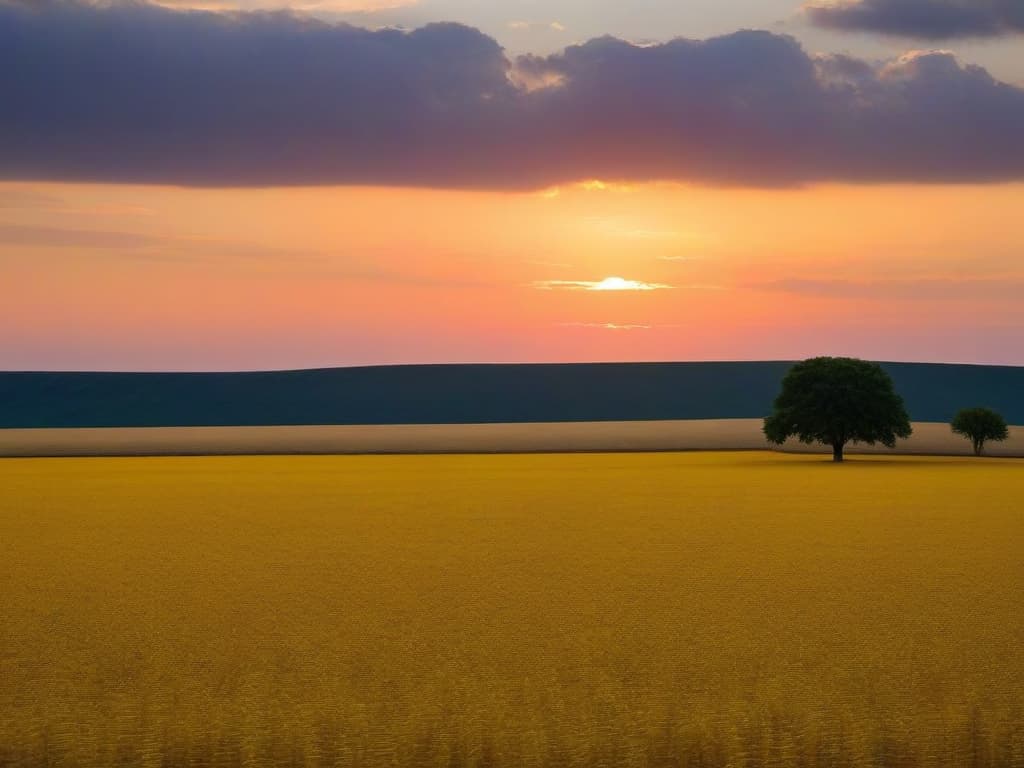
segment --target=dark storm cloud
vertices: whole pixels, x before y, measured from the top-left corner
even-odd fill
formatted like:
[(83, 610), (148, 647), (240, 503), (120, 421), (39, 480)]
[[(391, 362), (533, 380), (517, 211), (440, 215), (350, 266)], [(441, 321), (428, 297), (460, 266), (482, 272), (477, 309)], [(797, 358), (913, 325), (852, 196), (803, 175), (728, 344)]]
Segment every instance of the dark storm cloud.
[(867, 31), (885, 34), (931, 40), (971, 37), (990, 37), (1015, 33), (1024, 33), (1024, 2), (1020, 0), (848, 0), (844, 2), (814, 2), (804, 7), (813, 23), (827, 28), (856, 31)]
[(878, 67), (849, 57), (810, 57), (793, 39), (764, 32), (743, 32), (704, 41), (679, 40), (640, 47), (614, 38), (600, 38), (549, 57), (508, 58), (492, 39), (463, 25), (435, 24), (410, 32), (341, 26), (283, 13), (180, 12), (138, 3), (94, 5), (68, 0), (0, 1), (0, 177), (9, 179), (123, 181), (193, 185), (374, 184), (522, 189), (593, 177), (626, 180), (666, 179), (730, 184), (785, 185), (819, 181), (979, 181), (1024, 179), (1024, 90), (996, 81), (982, 68), (961, 66), (950, 54), (914, 54)]

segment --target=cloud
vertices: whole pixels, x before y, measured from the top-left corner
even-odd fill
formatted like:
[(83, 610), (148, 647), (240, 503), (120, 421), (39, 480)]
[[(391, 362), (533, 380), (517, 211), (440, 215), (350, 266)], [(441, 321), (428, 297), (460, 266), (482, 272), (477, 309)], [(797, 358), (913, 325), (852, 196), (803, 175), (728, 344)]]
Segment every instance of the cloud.
[(100, 253), (107, 257), (131, 262), (164, 263), (207, 266), (221, 264), (246, 264), (248, 276), (285, 274), (323, 280), (374, 282), (453, 289), (466, 288), (490, 288), (492, 283), (470, 278), (454, 279), (450, 276), (417, 273), (414, 265), (385, 262), (366, 254), (342, 254), (312, 249), (293, 248), (207, 237), (188, 237), (138, 233), (110, 230), (13, 225), (0, 223), (0, 266), (8, 253), (20, 258), (26, 248), (67, 249), (78, 255), (85, 249)]
[(0, 224), (0, 245), (14, 245), (28, 247), (61, 247), (111, 249), (135, 249), (167, 244), (168, 239), (149, 235), (124, 232), (27, 226)]
[(64, 202), (60, 197), (29, 189), (20, 189), (16, 188), (8, 189), (0, 188), (0, 209), (56, 209), (64, 206)]
[(1019, 0), (834, 0), (830, 2), (812, 2), (805, 6), (805, 11), (812, 22), (822, 27), (851, 31), (863, 31), (930, 40), (977, 37), (990, 37), (1015, 33), (1024, 33), (1024, 3)]
[(563, 32), (567, 29), (564, 25), (557, 21), (545, 22), (540, 22), (520, 20), (514, 20), (507, 23), (507, 27), (512, 30), (516, 31), (545, 30), (559, 32)]
[[(604, 181), (596, 179), (586, 179), (566, 185), (569, 190), (578, 190), (587, 193), (602, 193), (606, 192), (623, 193), (630, 193), (635, 191), (635, 187), (631, 185)], [(550, 199), (559, 196), (562, 191), (562, 187), (553, 187), (541, 190), (539, 194), (543, 197)]]
[(812, 57), (792, 38), (765, 32), (742, 32), (701, 41), (680, 39), (644, 47), (606, 36), (549, 56), (509, 59), (496, 41), (465, 25), (433, 24), (411, 31), (365, 29), (282, 12), (217, 13), (176, 11), (139, 2), (91, 4), (75, 0), (0, 1), (0, 179), (123, 182), (210, 186), (353, 184), (539, 190), (591, 179), (612, 183), (664, 180), (730, 185), (787, 186), (818, 182), (976, 182), (1024, 180), (1024, 90), (995, 80), (982, 68), (963, 65), (948, 53), (918, 53), (878, 65), (847, 57)]
[(419, 0), (154, 0), (154, 4), (173, 9), (182, 9), (224, 11), (253, 11), (292, 10), (306, 12), (358, 13), (371, 13), (390, 10), (416, 4)]
[(756, 285), (755, 289), (819, 297), (876, 300), (922, 301), (1003, 301), (1017, 303), (1024, 292), (1024, 280), (1011, 278), (1006, 279), (984, 278), (932, 278), (913, 280), (887, 280), (859, 281), (824, 279), (789, 278)]
[[(574, 327), (596, 329), (621, 331), (640, 330), (651, 330), (654, 326), (643, 324), (596, 323), (571, 322), (569, 323), (559, 323), (564, 327)], [(657, 326), (660, 327), (669, 327), (667, 326)]]
[(127, 217), (150, 216), (155, 212), (151, 209), (137, 204), (110, 202), (95, 202), (84, 205), (73, 205), (62, 197), (28, 188), (0, 186), (0, 209), (35, 210), (43, 209), (53, 212), (94, 217)]
[(544, 290), (559, 290), (616, 291), (647, 291), (671, 289), (671, 285), (631, 280), (612, 276), (599, 281), (547, 280), (534, 282), (532, 286)]
[(120, 231), (0, 224), (0, 248), (7, 246), (50, 248), (93, 249), (117, 252), (135, 258), (174, 258), (179, 260), (220, 258), (319, 263), (326, 261), (326, 255), (312, 251), (269, 247), (264, 245), (209, 238), (164, 236)]

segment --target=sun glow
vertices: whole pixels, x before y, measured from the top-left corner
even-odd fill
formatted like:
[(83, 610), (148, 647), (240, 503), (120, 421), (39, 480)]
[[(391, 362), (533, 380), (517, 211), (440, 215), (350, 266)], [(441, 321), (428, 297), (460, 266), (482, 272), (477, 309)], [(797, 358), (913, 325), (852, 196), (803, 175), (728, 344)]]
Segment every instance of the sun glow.
[(545, 290), (561, 289), (595, 291), (652, 291), (672, 288), (674, 286), (658, 283), (651, 283), (634, 280), (628, 280), (621, 277), (613, 276), (598, 281), (562, 280), (553, 280), (535, 281), (533, 285), (537, 288)]
[(611, 276), (591, 286), (588, 290), (603, 291), (642, 291), (663, 289), (671, 287), (663, 284), (649, 283), (633, 280), (628, 280), (621, 277)]

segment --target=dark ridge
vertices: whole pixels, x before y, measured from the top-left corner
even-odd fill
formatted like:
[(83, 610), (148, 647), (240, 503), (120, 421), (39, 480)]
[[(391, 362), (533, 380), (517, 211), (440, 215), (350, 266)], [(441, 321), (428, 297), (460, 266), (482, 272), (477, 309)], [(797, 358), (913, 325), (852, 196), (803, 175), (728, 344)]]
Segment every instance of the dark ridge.
[[(656, 363), (391, 366), (246, 373), (88, 373), (20, 372), (0, 373), (0, 428), (208, 426), (475, 423), (750, 418), (766, 416), (790, 362), (733, 362), (729, 363)], [(914, 421), (948, 421), (958, 408), (979, 405), (997, 409), (1013, 424), (1024, 424), (1024, 368), (1008, 367), (898, 363), (885, 363)]]

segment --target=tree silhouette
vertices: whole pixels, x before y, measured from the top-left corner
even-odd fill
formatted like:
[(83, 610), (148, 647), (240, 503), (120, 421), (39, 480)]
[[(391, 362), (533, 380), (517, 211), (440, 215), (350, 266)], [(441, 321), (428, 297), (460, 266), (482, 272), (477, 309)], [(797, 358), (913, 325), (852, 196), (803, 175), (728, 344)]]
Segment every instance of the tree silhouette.
[(951, 423), (952, 431), (971, 440), (975, 455), (979, 456), (983, 454), (985, 443), (990, 440), (1000, 442), (1006, 440), (1009, 434), (1006, 422), (1000, 414), (990, 409), (981, 407), (962, 409), (954, 417)]
[(878, 364), (851, 358), (817, 357), (794, 365), (783, 379), (781, 391), (774, 403), (774, 412), (764, 421), (764, 433), (770, 443), (781, 444), (794, 435), (804, 444), (819, 442), (832, 447), (834, 461), (843, 462), (845, 445), (850, 442), (880, 443), (890, 448), (895, 446), (896, 439), (910, 437), (912, 430), (902, 398), (896, 393), (891, 378)]

